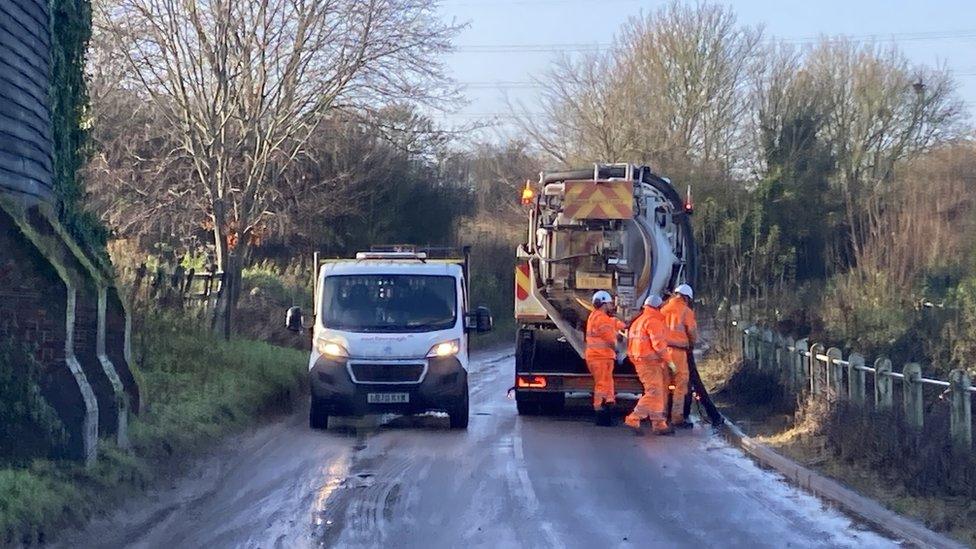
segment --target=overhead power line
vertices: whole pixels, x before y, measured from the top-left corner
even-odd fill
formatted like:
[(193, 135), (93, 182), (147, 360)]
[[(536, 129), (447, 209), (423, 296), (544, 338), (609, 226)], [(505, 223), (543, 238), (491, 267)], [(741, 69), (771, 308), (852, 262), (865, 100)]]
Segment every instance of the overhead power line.
[(449, 1), (441, 0), (441, 7), (475, 7), (494, 8), (500, 5), (522, 5), (535, 7), (539, 6), (554, 5), (577, 4), (595, 4), (618, 3), (636, 3), (642, 0), (487, 0), (480, 2), (476, 2), (469, 0)]
[[(468, 90), (488, 90), (511, 89), (542, 89), (548, 86), (544, 83), (529, 81), (462, 81), (456, 83)], [(976, 72), (970, 71), (966, 71), (958, 72), (950, 70), (949, 74), (953, 77), (963, 77), (967, 78), (976, 76)]]
[[(839, 41), (894, 43), (921, 41), (936, 41), (976, 39), (976, 28), (967, 30), (912, 32), (832, 36), (828, 35), (799, 37), (795, 38), (769, 38), (767, 42), (799, 45), (816, 43), (822, 40)], [(572, 43), (509, 44), (476, 44), (460, 45), (455, 48), (455, 52), (464, 53), (549, 53), (572, 52), (598, 52), (612, 48), (614, 44), (610, 42)]]

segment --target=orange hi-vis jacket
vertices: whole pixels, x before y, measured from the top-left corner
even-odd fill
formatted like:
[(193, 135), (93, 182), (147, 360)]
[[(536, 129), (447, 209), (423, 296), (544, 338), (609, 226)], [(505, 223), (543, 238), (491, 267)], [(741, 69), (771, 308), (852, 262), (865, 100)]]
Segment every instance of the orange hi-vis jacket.
[(644, 307), (641, 314), (634, 320), (628, 331), (627, 353), (633, 363), (643, 362), (647, 363), (656, 362), (668, 362), (672, 361), (671, 353), (669, 347), (668, 329), (666, 324), (664, 315), (658, 310), (652, 307)]
[(616, 349), (617, 332), (625, 327), (624, 323), (599, 309), (595, 309), (588, 317), (586, 327), (586, 344), (585, 359), (590, 360), (614, 360), (616, 356), (615, 347)]
[(665, 303), (661, 310), (665, 319), (666, 324), (669, 329), (668, 340), (669, 345), (674, 348), (691, 349), (698, 338), (696, 317), (694, 313), (681, 296), (674, 296)]

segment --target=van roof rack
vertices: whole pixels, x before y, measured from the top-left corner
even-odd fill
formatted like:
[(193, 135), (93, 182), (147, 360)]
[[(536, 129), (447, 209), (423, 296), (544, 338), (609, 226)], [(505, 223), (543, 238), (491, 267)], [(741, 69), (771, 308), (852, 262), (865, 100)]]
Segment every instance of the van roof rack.
[(447, 246), (424, 246), (412, 244), (393, 244), (389, 245), (372, 245), (368, 253), (385, 253), (424, 254), (427, 259), (443, 259), (460, 260), (464, 258), (466, 251), (462, 248)]
[(399, 251), (383, 252), (372, 251), (368, 252), (357, 252), (356, 257), (357, 260), (417, 260), (426, 263), (427, 258), (427, 254), (423, 252), (409, 252)]

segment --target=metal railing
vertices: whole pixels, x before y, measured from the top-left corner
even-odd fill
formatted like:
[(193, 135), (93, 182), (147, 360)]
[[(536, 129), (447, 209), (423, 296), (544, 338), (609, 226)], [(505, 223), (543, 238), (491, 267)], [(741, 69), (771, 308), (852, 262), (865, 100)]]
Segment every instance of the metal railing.
[(862, 405), (867, 403), (867, 376), (872, 375), (874, 391), (873, 399), (875, 408), (881, 410), (892, 410), (894, 406), (894, 383), (901, 382), (904, 417), (909, 425), (918, 430), (923, 429), (925, 412), (923, 390), (926, 386), (943, 389), (940, 397), (949, 400), (950, 437), (956, 447), (972, 452), (973, 438), (972, 396), (976, 391), (969, 375), (964, 369), (951, 370), (948, 381), (922, 377), (922, 367), (917, 363), (906, 363), (899, 372), (893, 370), (891, 360), (879, 356), (870, 367), (861, 353), (853, 352), (845, 359), (841, 350), (803, 339), (796, 340), (755, 325), (740, 323), (735, 324), (740, 337), (740, 351), (743, 359), (754, 361), (758, 369), (777, 373), (782, 385), (795, 394), (809, 394), (815, 396), (829, 394)]

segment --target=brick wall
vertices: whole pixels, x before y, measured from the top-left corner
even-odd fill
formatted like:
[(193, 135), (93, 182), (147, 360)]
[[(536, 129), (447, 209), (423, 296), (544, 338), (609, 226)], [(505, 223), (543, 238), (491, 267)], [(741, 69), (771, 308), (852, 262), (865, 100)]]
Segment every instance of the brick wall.
[(106, 353), (115, 367), (129, 400), (129, 409), (134, 413), (138, 414), (140, 409), (140, 393), (131, 369), (126, 352), (126, 340), (127, 336), (126, 323), (126, 313), (117, 291), (115, 288), (108, 288), (107, 293), (106, 316)]
[(67, 289), (55, 270), (34, 247), (27, 244), (16, 225), (4, 212), (0, 211), (0, 248), (4, 253), (0, 260), (0, 335), (29, 345), (41, 366), (40, 381), (42, 394), (57, 412), (68, 434), (68, 443), (59, 455), (72, 459), (84, 459), (84, 420), (86, 409), (83, 397), (65, 362), (65, 353), (67, 301)]
[(98, 321), (98, 292), (92, 284), (84, 284), (77, 287), (75, 310), (74, 338), (73, 342), (75, 355), (85, 374), (94, 392), (99, 404), (99, 435), (103, 437), (114, 435), (117, 431), (119, 410), (116, 401), (114, 389), (99, 360), (97, 353)]

